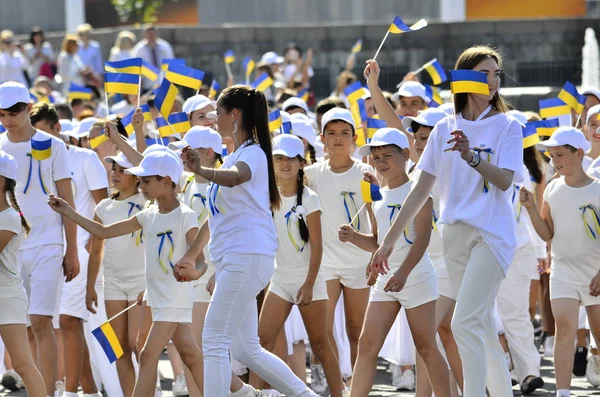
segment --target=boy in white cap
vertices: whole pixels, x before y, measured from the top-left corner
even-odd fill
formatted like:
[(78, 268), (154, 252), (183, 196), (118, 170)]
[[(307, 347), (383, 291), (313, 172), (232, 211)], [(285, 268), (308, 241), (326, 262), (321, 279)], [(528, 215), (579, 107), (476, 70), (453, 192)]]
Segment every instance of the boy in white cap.
[(290, 114), (291, 115), (295, 113), (301, 113), (308, 116), (309, 111), (308, 107), (305, 101), (300, 98), (296, 97), (292, 97), (284, 101), (282, 105), (282, 110)]
[(574, 340), (577, 332), (579, 305), (585, 306), (590, 324), (590, 328), (595, 339), (600, 338), (600, 247), (597, 240), (600, 236), (600, 181), (587, 175), (584, 170), (582, 163), (586, 141), (583, 133), (572, 127), (560, 127), (542, 144), (547, 147), (554, 162), (554, 166), (560, 177), (553, 180), (546, 187), (541, 215), (537, 210), (532, 193), (522, 187), (520, 194), (520, 201), (527, 210), (536, 231), (544, 241), (551, 242), (552, 269), (550, 279), (550, 297), (556, 325), (556, 333), (554, 350), (557, 397), (569, 397), (574, 357)]
[(425, 87), (421, 83), (414, 81), (406, 81), (400, 85), (397, 92), (392, 95), (392, 99), (399, 104), (397, 105), (396, 111), (398, 115), (403, 117), (410, 116), (416, 116), (419, 111), (425, 109), (431, 99), (427, 96)]
[[(29, 116), (32, 106), (29, 102), (29, 92), (24, 85), (12, 82), (0, 84), (0, 121), (8, 131), (0, 136), (0, 148), (14, 157), (18, 165), (17, 184), (17, 195), (23, 213), (31, 224), (31, 234), (21, 245), (22, 261), (21, 274), (29, 300), (29, 315), (33, 334), (37, 343), (38, 356), (38, 366), (44, 378), (47, 396), (54, 396), (56, 376), (56, 364), (58, 360), (57, 346), (52, 324), (52, 318), (55, 313), (63, 271), (67, 282), (73, 280), (79, 273), (79, 263), (77, 245), (77, 229), (74, 223), (53, 213), (49, 208), (43, 205), (47, 195), (53, 192), (74, 206), (73, 194), (71, 186), (71, 174), (66, 147), (61, 140), (34, 128), (31, 124)], [(41, 158), (49, 156), (43, 160), (33, 159), (32, 148), (33, 143), (44, 142), (43, 147), (51, 146), (43, 152)], [(67, 240), (63, 241), (63, 230)], [(66, 254), (63, 248), (66, 241)]]

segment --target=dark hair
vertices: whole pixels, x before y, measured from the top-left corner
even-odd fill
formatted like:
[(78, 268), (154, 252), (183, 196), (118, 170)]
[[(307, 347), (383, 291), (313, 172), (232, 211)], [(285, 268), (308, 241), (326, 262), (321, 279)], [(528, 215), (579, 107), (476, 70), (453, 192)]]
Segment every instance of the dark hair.
[[(477, 66), (480, 62), (490, 58), (496, 62), (502, 71), (503, 65), (503, 58), (498, 50), (489, 46), (480, 45), (465, 49), (456, 62), (455, 69), (466, 69), (471, 70)], [(491, 99), (490, 103), (495, 110), (505, 113), (508, 111), (508, 102), (500, 95), (498, 90)], [(454, 107), (457, 114), (463, 111), (467, 104), (469, 94), (465, 93), (461, 93), (459, 94), (454, 94)]]
[(59, 119), (63, 119), (72, 120), (73, 118), (73, 112), (71, 108), (68, 104), (64, 103), (59, 103), (61, 104), (55, 104), (54, 107), (56, 111), (59, 116)]
[(81, 99), (78, 98), (74, 99), (70, 102), (70, 107), (73, 108), (77, 106), (79, 106), (83, 104), (85, 102)]
[(563, 146), (567, 148), (568, 149), (573, 153), (577, 152), (578, 149), (571, 145), (567, 145), (569, 144)]
[[(161, 181), (165, 179), (165, 177), (157, 175), (152, 176), (157, 179), (159, 181)], [(172, 182), (172, 188), (175, 189), (177, 185), (177, 182), (173, 181)]]
[(30, 32), (30, 37), (29, 41), (32, 45), (35, 44), (34, 41), (34, 36), (38, 35), (38, 34), (42, 36), (42, 44), (45, 40), (44, 33), (41, 27), (37, 26), (34, 26)]
[(316, 163), (317, 161), (315, 148), (309, 143), (307, 143), (308, 159), (309, 157), (310, 163), (311, 164)]
[(302, 107), (298, 106), (290, 106), (288, 107), (287, 107), (285, 111), (289, 113), (289, 111), (292, 111), (298, 109), (302, 110), (303, 113), (306, 114), (306, 112)]
[[(335, 119), (337, 120), (333, 120), (327, 123), (327, 125), (334, 124), (342, 123), (351, 126), (352, 131), (352, 135), (354, 135), (356, 134), (355, 127), (354, 125), (347, 122), (343, 120)], [(321, 135), (324, 135), (325, 131), (324, 125), (322, 125), (322, 130)]]
[(10, 107), (5, 109), (0, 109), (3, 110), (4, 110), (10, 113), (19, 113), (25, 110), (26, 110), (28, 103), (20, 102), (17, 103)]
[[(297, 186), (297, 191), (296, 206), (302, 206), (302, 199), (304, 188), (304, 170), (301, 168), (298, 173)], [(304, 242), (309, 242), (309, 233), (306, 221), (305, 221), (304, 217), (298, 217), (298, 224), (300, 236)], [(300, 157), (301, 164), (304, 160)]]
[(264, 94), (260, 91), (244, 85), (235, 85), (224, 89), (219, 98), (219, 105), (229, 112), (236, 109), (240, 110), (242, 121), (242, 129), (251, 136), (247, 137), (253, 140), (259, 144), (265, 154), (267, 159), (269, 183), (269, 192), (271, 207), (273, 211), (279, 209), (281, 202), (279, 191), (277, 187), (273, 163), (272, 152), (272, 144), (271, 137), (268, 125), (268, 112), (267, 103)]
[(53, 105), (46, 103), (39, 102), (34, 104), (30, 113), (30, 119), (32, 126), (42, 121), (46, 122), (52, 129), (59, 122), (59, 118), (58, 114)]
[(533, 180), (537, 184), (541, 184), (543, 176), (542, 169), (542, 160), (541, 155), (535, 146), (531, 146), (523, 150), (523, 157), (524, 163), (528, 170)]
[(214, 152), (216, 153), (214, 153), (215, 155), (215, 162), (217, 162), (217, 161), (222, 165), (223, 163), (222, 154)]
[(390, 148), (395, 148), (399, 153), (403, 153), (404, 151), (404, 149), (395, 144), (386, 144), (388, 145), (375, 146), (370, 149), (372, 149), (371, 152), (371, 154), (374, 148), (376, 150)]
[(339, 98), (330, 97), (322, 100), (318, 102), (315, 108), (315, 113), (318, 114), (323, 114), (332, 109), (338, 107), (342, 108), (346, 108), (341, 100), (338, 101)]
[(14, 209), (18, 212), (21, 219), (21, 224), (25, 232), (25, 237), (30, 233), (31, 229), (22, 212), (18, 203), (15, 192), (16, 184), (15, 179), (5, 178), (5, 190), (8, 194), (11, 205)]
[(282, 104), (288, 99), (294, 97), (296, 97), (298, 93), (297, 92), (296, 90), (288, 88), (286, 88), (278, 93), (277, 95), (276, 102), (278, 104)]

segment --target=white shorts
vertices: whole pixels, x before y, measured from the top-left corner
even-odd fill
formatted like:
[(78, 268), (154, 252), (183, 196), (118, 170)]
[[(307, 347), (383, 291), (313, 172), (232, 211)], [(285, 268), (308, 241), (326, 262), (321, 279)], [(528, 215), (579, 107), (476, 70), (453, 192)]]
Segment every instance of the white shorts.
[(209, 264), (209, 269), (194, 286), (194, 303), (209, 303), (211, 298), (210, 294), (206, 288), (209, 280), (214, 273), (214, 265), (211, 267)]
[(28, 314), (31, 315), (55, 316), (56, 308), (59, 299), (60, 285), (64, 282), (62, 263), (63, 265), (63, 245), (59, 244), (53, 244), (22, 250), (21, 278), (29, 300)]
[(379, 276), (371, 291), (369, 302), (391, 302), (398, 301), (406, 309), (411, 309), (422, 305), (429, 302), (439, 299), (437, 276), (430, 277), (423, 281), (404, 288), (399, 292), (384, 292), (384, 288), (388, 280), (392, 273), (390, 272), (388, 277)]
[(64, 282), (60, 298), (60, 304), (59, 315), (66, 315), (87, 321), (90, 313), (87, 309), (86, 304), (87, 279), (89, 254), (84, 246), (78, 246), (78, 256), (80, 267), (80, 272), (74, 279), (68, 282)]
[(138, 277), (125, 278), (105, 277), (104, 282), (104, 301), (125, 301), (132, 302), (136, 300), (140, 292), (144, 291), (146, 287), (145, 275), (142, 275)]
[(0, 298), (0, 307), (2, 308), (0, 311), (0, 325), (19, 324), (28, 325), (28, 300), (24, 291), (23, 294), (19, 296), (8, 298)]
[(152, 317), (153, 322), (168, 322), (188, 324), (192, 324), (192, 317), (193, 309), (177, 308), (172, 308), (168, 307), (164, 308), (159, 308), (151, 307)]
[(438, 290), (440, 296), (444, 296), (453, 300), (456, 300), (456, 295), (452, 287), (447, 270), (445, 266), (441, 267), (437, 267), (435, 268), (438, 281)]
[(335, 280), (339, 280), (342, 285), (351, 289), (362, 289), (369, 288), (366, 276), (366, 266), (362, 266), (353, 268), (347, 268), (331, 267), (321, 264), (319, 276), (326, 281)]
[(550, 278), (550, 300), (565, 298), (579, 300), (582, 306), (600, 305), (600, 297), (594, 297), (589, 294), (589, 285), (576, 285), (554, 278)]
[[(298, 291), (305, 282), (287, 283), (282, 283), (273, 277), (268, 290), (283, 299), (295, 305)], [(328, 299), (327, 286), (325, 281), (318, 279), (315, 283), (313, 289), (313, 301), (326, 300)]]

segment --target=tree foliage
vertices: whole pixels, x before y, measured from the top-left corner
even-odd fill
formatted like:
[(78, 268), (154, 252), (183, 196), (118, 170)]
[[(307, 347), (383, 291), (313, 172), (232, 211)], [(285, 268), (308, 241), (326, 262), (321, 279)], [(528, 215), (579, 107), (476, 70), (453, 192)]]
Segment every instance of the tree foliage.
[(159, 12), (164, 3), (164, 0), (111, 0), (114, 7), (117, 12), (122, 23), (151, 23), (157, 21)]

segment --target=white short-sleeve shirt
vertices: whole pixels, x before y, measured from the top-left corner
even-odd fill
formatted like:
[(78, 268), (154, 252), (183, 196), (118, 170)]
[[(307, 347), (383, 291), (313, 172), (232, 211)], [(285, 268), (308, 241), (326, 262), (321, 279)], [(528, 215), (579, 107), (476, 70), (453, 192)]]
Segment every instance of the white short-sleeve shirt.
[(159, 213), (158, 206), (152, 205), (135, 215), (144, 232), (144, 245), (146, 261), (146, 277), (148, 305), (154, 308), (179, 308), (192, 309), (194, 298), (193, 284), (184, 282), (178, 282), (173, 275), (173, 267), (178, 260), (182, 258), (188, 247), (186, 235), (189, 230), (198, 227), (196, 213), (184, 204), (180, 204), (177, 208), (166, 214)]
[(15, 234), (0, 253), (0, 298), (10, 298), (25, 295), (19, 270), (21, 258), (20, 247), (23, 235), (23, 230), (20, 217), (14, 208), (10, 207), (0, 212), (0, 230), (6, 230)]
[[(416, 167), (436, 177), (439, 182), (440, 196), (440, 224), (453, 224), (457, 222), (463, 222), (477, 229), (506, 273), (516, 250), (514, 213), (505, 192), (485, 180), (480, 174), (463, 160), (458, 152), (451, 151), (452, 144), (446, 142), (452, 138), (451, 132), (454, 128), (453, 115), (442, 120), (434, 127), (424, 151)], [(522, 132), (519, 122), (504, 112), (478, 121), (466, 120), (459, 115), (456, 120), (457, 128), (463, 131), (468, 138), (472, 149), (478, 151), (483, 161), (487, 161), (500, 168), (514, 171), (514, 182), (521, 183), (523, 166)]]
[(38, 141), (52, 140), (51, 157), (45, 160), (33, 160), (31, 156), (31, 141), (15, 143), (8, 140), (8, 133), (0, 134), (0, 149), (13, 156), (18, 164), (16, 195), (22, 211), (31, 227), (31, 232), (21, 245), (21, 249), (28, 249), (51, 244), (63, 244), (63, 228), (61, 216), (52, 210), (47, 203), (48, 195), (52, 193), (57, 193), (55, 182), (71, 178), (71, 170), (66, 147), (63, 141), (38, 129), (32, 138)]

